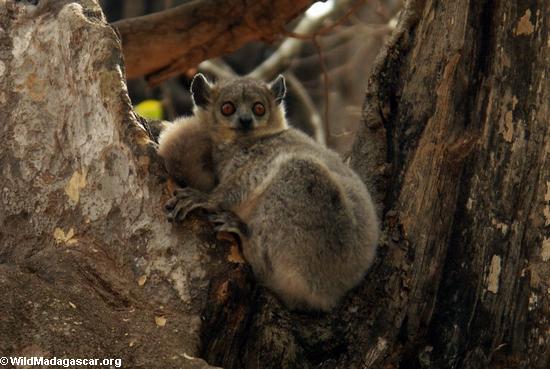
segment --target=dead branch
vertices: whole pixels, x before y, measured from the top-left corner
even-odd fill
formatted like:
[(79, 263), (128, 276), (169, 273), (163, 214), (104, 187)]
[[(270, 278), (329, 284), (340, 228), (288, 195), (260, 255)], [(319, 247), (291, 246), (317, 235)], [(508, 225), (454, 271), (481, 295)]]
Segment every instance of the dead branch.
[[(294, 58), (301, 50), (306, 41), (312, 42), (316, 49), (319, 56), (319, 62), (322, 72), (324, 84), (324, 127), (325, 137), (321, 142), (327, 142), (330, 128), (328, 119), (329, 115), (329, 99), (328, 95), (329, 87), (329, 81), (323, 55), (323, 51), (319, 43), (318, 36), (322, 36), (327, 34), (345, 21), (363, 5), (364, 0), (358, 0), (350, 7), (352, 0), (341, 0), (336, 2), (331, 10), (317, 17), (304, 17), (293, 32), (287, 32), (286, 35), (291, 36), (284, 41), (276, 52), (248, 75), (254, 78), (271, 79), (282, 69), (286, 69)], [(345, 15), (337, 21), (326, 27), (323, 27), (324, 21), (334, 15), (339, 13), (346, 8), (349, 8)]]
[(298, 78), (291, 72), (288, 72), (284, 74), (290, 90), (298, 101), (300, 105), (307, 113), (308, 120), (307, 125), (312, 129), (314, 139), (321, 144), (326, 145), (326, 133), (322, 122), (322, 118), (308, 92)]
[(128, 79), (147, 75), (150, 83), (157, 84), (186, 70), (197, 65), (201, 61), (234, 51), (247, 42), (258, 41), (271, 42), (284, 31), (283, 26), (302, 12), (311, 4), (312, 0), (288, 0), (274, 1), (264, 0), (226, 1), (222, 4), (214, 0), (202, 0), (191, 2), (160, 12), (144, 16), (119, 21), (112, 23), (121, 35)]
[(222, 79), (233, 78), (237, 75), (230, 66), (221, 59), (214, 59), (208, 60), (203, 62), (199, 64), (199, 70), (208, 74), (217, 79)]
[[(276, 75), (289, 66), (291, 61), (298, 55), (305, 43), (313, 40), (316, 35), (322, 28), (326, 20), (345, 9), (349, 7), (353, 0), (341, 0), (336, 2), (332, 10), (318, 17), (304, 17), (293, 31), (286, 34), (293, 36), (286, 39), (280, 46), (274, 54), (273, 54), (249, 74), (250, 77), (268, 80), (273, 79)], [(361, 6), (364, 1), (355, 2)], [(327, 28), (333, 29), (335, 25), (332, 25)], [(323, 36), (327, 32), (322, 32)]]

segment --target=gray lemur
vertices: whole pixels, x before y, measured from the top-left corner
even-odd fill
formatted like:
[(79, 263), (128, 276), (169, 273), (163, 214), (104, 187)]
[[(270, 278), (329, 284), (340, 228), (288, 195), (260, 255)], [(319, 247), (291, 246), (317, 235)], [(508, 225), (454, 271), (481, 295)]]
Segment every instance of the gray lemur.
[(378, 221), (370, 195), (361, 179), (346, 165), (336, 153), (320, 145), (304, 134), (287, 126), (282, 101), (287, 90), (282, 75), (269, 85), (251, 78), (238, 78), (211, 84), (199, 73), (192, 81), (191, 90), (195, 104), (194, 115), (177, 121), (162, 133), (159, 140), (159, 154), (164, 158), (169, 174), (184, 181), (189, 187), (176, 190), (175, 195), (166, 205), (169, 219), (181, 221), (194, 209), (201, 208), (209, 212), (209, 218), (216, 226), (216, 230), (234, 232), (240, 236), (243, 254), (258, 280), (277, 294), (288, 307), (295, 309), (310, 309), (327, 311), (335, 307), (344, 295), (361, 281), (374, 259), (379, 233)]

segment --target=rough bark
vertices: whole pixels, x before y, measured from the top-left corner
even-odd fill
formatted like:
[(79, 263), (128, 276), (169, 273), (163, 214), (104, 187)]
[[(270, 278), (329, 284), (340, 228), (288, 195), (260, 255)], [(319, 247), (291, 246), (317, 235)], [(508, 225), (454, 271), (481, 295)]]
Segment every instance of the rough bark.
[(134, 116), (125, 90), (120, 43), (94, 1), (40, 1), (37, 7), (14, 1), (0, 2), (0, 155), (0, 269), (0, 354), (7, 356), (119, 357), (125, 367), (161, 368), (209, 368), (205, 361), (189, 359), (189, 354), (226, 368), (347, 368), (547, 368), (550, 363), (549, 322), (550, 238), (549, 97), (548, 70), (550, 5), (542, 1), (510, 3), (460, 0), (449, 2), (409, 1), (396, 31), (374, 69), (366, 97), (363, 125), (350, 160), (374, 191), (385, 223), (378, 260), (366, 279), (331, 315), (289, 313), (270, 293), (257, 288), (245, 265), (227, 262), (236, 258), (213, 237), (212, 229), (197, 218), (175, 227), (166, 222), (161, 209), (170, 187), (140, 121)]
[(377, 360), (366, 359), (365, 367), (438, 368), (548, 368), (550, 364), (550, 236), (550, 148), (549, 129), (550, 85), (547, 80), (550, 51), (549, 30), (550, 5), (544, 1), (501, 2), (457, 0), (449, 2), (409, 1), (397, 31), (381, 58), (370, 84), (365, 105), (365, 124), (355, 146), (352, 163), (377, 187), (384, 206), (387, 239), (381, 251), (382, 261), (370, 284), (383, 283), (385, 291), (381, 296), (381, 305), (366, 313), (378, 326), (369, 333), (364, 351), (369, 359), (375, 351), (381, 358)]
[[(310, 367), (306, 352), (293, 333), (296, 328), (292, 314), (285, 310), (274, 297), (257, 289), (246, 266), (235, 257), (233, 245), (215, 239), (211, 227), (197, 218), (180, 225), (170, 225), (165, 219), (162, 207), (171, 190), (145, 128), (132, 112), (125, 85), (120, 42), (116, 34), (107, 24), (96, 2), (87, 0), (73, 1), (41, 0), (37, 6), (25, 2), (5, 1), (0, 5), (0, 106), (2, 147), (0, 151), (2, 204), (0, 215), (0, 288), (4, 300), (0, 307), (0, 351), (3, 356), (33, 356), (73, 358), (121, 358), (125, 367), (162, 368), (211, 368), (205, 361), (193, 357), (205, 357), (213, 364), (228, 367)], [(306, 317), (305, 323), (317, 327), (314, 319)]]
[(134, 116), (125, 89), (119, 40), (94, 2), (41, 1), (37, 7), (24, 2), (4, 1), (0, 4), (0, 132), (3, 141), (0, 151), (1, 174), (0, 247), (0, 292), (4, 299), (0, 307), (0, 356), (33, 356), (79, 358), (122, 358), (124, 367), (182, 367), (209, 368), (203, 361), (188, 359), (199, 354), (201, 317), (211, 279), (223, 268), (216, 267), (213, 258), (223, 265), (224, 255), (213, 257), (224, 249), (212, 248), (211, 232), (200, 223), (189, 223), (182, 227), (173, 227), (164, 220), (162, 204), (168, 195), (163, 175), (144, 132)]
[(234, 0), (221, 2), (213, 0), (201, 0), (190, 2), (165, 11), (135, 18), (118, 21), (113, 24), (121, 34), (128, 79), (148, 75), (151, 83), (157, 83), (196, 66), (202, 61), (234, 51), (248, 42), (255, 41), (272, 42), (284, 29), (284, 25), (303, 12), (313, 2), (309, 0), (287, 0), (279, 1), (261, 0)]

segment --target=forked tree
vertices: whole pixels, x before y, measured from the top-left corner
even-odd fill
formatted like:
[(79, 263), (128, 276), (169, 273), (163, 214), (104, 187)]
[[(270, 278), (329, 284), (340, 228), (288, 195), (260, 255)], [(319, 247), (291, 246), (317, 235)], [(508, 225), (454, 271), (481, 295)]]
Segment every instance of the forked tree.
[[(18, 356), (122, 358), (124, 367), (161, 368), (414, 368), (546, 368), (550, 367), (550, 70), (550, 4), (545, 1), (407, 1), (397, 28), (377, 61), (366, 92), (363, 120), (349, 160), (376, 194), (384, 225), (377, 262), (361, 285), (333, 313), (325, 315), (293, 313), (281, 306), (275, 297), (255, 284), (252, 274), (235, 255), (235, 242), (216, 239), (211, 227), (198, 217), (177, 226), (166, 222), (162, 207), (171, 189), (144, 122), (133, 113), (127, 94), (120, 39), (94, 1), (0, 1), (0, 284), (0, 356)], [(300, 13), (310, 2), (277, 3), (290, 7), (280, 26)], [(189, 56), (208, 48), (189, 42)], [(245, 14), (247, 1), (227, 1)], [(195, 1), (191, 7), (212, 6), (213, 1)]]

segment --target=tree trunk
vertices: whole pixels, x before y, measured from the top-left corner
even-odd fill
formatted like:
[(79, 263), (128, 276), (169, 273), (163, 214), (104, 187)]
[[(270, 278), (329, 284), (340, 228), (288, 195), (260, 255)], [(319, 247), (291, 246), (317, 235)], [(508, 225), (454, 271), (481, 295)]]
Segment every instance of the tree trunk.
[(548, 63), (550, 56), (550, 3), (543, 1), (522, 1), (510, 2), (457, 0), (448, 2), (409, 1), (397, 31), (381, 58), (370, 84), (365, 105), (365, 124), (354, 147), (352, 163), (373, 183), (383, 201), (387, 239), (382, 248), (380, 269), (371, 274), (371, 292), (382, 283), (385, 290), (367, 316), (376, 323), (364, 348), (368, 358), (376, 351), (381, 360), (367, 360), (366, 367), (437, 368), (550, 368), (550, 141)]
[(255, 286), (250, 271), (233, 256), (231, 243), (216, 240), (210, 227), (197, 218), (172, 226), (164, 218), (162, 206), (171, 188), (146, 133), (147, 126), (134, 116), (125, 89), (120, 42), (94, 1), (43, 0), (36, 6), (21, 2), (0, 0), (0, 165), (0, 292), (5, 299), (0, 306), (0, 356), (33, 356), (79, 358), (121, 358), (124, 367), (163, 368), (292, 368), (547, 368), (550, 364), (550, 264), (549, 86), (547, 76), (550, 5), (542, 1), (517, 4), (460, 0), (449, 2), (409, 1), (390, 43), (378, 61), (367, 92), (363, 124), (351, 156), (351, 163), (369, 184), (380, 204), (385, 226), (378, 259), (365, 281), (333, 313), (322, 315), (288, 312), (269, 292)]
[(153, 148), (131, 109), (124, 82), (120, 42), (115, 33), (106, 23), (99, 7), (94, 2), (43, 1), (36, 6), (14, 1), (0, 2), (0, 135), (1, 202), (0, 219), (0, 291), (3, 301), (0, 305), (0, 356), (34, 356), (76, 358), (121, 358), (124, 367), (160, 368), (211, 368), (202, 361), (189, 359), (198, 353), (200, 345), (201, 312), (206, 301), (209, 283), (222, 268), (210, 259), (224, 260), (212, 246), (211, 231), (200, 223), (174, 227), (165, 221), (161, 205), (169, 196)]

